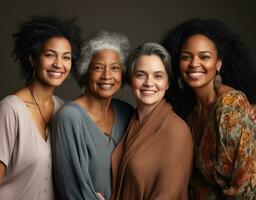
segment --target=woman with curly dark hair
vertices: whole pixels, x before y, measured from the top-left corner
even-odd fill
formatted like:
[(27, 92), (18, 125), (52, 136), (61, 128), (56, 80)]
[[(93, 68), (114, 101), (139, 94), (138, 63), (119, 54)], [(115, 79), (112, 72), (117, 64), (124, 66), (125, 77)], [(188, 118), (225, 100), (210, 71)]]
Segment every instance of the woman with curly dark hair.
[(54, 199), (51, 167), (52, 163), (50, 137), (49, 132), (50, 122), (54, 114), (60, 107), (64, 103), (61, 99), (53, 95), (55, 88), (62, 84), (64, 80), (68, 77), (71, 67), (75, 67), (80, 53), (81, 38), (80, 34), (81, 32), (74, 19), (62, 19), (51, 16), (34, 16), (28, 20), (20, 23), (18, 31), (14, 35), (14, 48), (13, 53), (15, 61), (19, 61), (21, 71), (26, 83), (25, 87), (2, 99), (0, 103), (0, 125), (1, 129), (0, 136), (0, 199), (15, 200), (13, 199), (28, 200), (42, 199), (49, 200)]
[(256, 139), (255, 135), (256, 129), (256, 125), (251, 118), (249, 114), (250, 110), (250, 103), (256, 103), (256, 71), (254, 63), (244, 45), (238, 36), (231, 31), (225, 24), (217, 20), (207, 20), (195, 19), (183, 23), (174, 28), (165, 39), (164, 45), (172, 56), (172, 61), (176, 78), (176, 99), (172, 103), (175, 107), (177, 112), (190, 126), (194, 142), (194, 154), (195, 156), (193, 174), (191, 180), (191, 199), (255, 199), (256, 195)]

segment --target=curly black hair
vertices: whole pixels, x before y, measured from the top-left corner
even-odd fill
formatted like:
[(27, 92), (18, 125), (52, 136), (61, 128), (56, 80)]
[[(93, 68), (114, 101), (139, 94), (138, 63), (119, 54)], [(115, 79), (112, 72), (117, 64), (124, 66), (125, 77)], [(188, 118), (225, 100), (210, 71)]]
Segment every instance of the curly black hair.
[(203, 34), (213, 41), (217, 50), (218, 58), (222, 59), (222, 65), (220, 73), (223, 83), (238, 90), (240, 90), (244, 92), (251, 103), (256, 103), (256, 71), (255, 64), (243, 42), (242, 42), (240, 37), (232, 31), (227, 25), (220, 21), (215, 19), (193, 19), (182, 23), (170, 30), (164, 39), (162, 43), (170, 54), (175, 77), (176, 78), (175, 93), (177, 101), (171, 103), (176, 106), (176, 110), (180, 116), (186, 120), (189, 113), (191, 113), (196, 101), (193, 93), (190, 88), (186, 87), (181, 91), (178, 87), (178, 77), (180, 77), (179, 63), (181, 47), (190, 36), (197, 34)]
[(14, 42), (14, 48), (12, 54), (14, 58), (14, 61), (18, 61), (21, 69), (21, 73), (27, 84), (33, 79), (33, 74), (34, 70), (32, 64), (31, 66), (30, 57), (34, 60), (38, 59), (42, 46), (50, 39), (54, 37), (63, 37), (68, 40), (71, 46), (72, 50), (72, 69), (77, 67), (77, 62), (80, 56), (81, 52), (82, 39), (81, 34), (81, 28), (77, 24), (77, 20), (74, 18), (63, 19), (56, 16), (35, 16), (30, 17), (27, 21), (23, 21), (18, 24), (18, 28), (17, 32), (13, 34)]

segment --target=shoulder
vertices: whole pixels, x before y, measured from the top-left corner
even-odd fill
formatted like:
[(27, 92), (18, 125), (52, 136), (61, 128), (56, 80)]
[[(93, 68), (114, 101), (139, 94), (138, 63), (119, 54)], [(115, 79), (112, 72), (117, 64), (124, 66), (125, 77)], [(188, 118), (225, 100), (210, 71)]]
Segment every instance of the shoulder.
[(63, 106), (66, 101), (63, 99), (57, 96), (53, 95), (53, 99), (55, 108), (59, 109), (62, 105)]
[(17, 96), (13, 95), (8, 95), (10, 96), (7, 96), (0, 101), (0, 111), (1, 115), (3, 114), (17, 112), (22, 107), (22, 103), (21, 100), (19, 100)]
[(218, 109), (230, 109), (241, 110), (245, 110), (249, 109), (250, 105), (246, 96), (243, 92), (236, 90), (229, 90), (221, 95), (217, 101), (216, 106), (218, 112)]
[(168, 119), (167, 117), (168, 123), (168, 127), (174, 129), (183, 129), (187, 131), (188, 128), (189, 130), (189, 128), (186, 122), (180, 117), (171, 109), (168, 115)]
[(190, 129), (186, 122), (181, 118), (171, 109), (165, 121), (166, 125), (165, 129), (168, 134), (170, 137), (181, 138), (187, 138), (188, 140), (192, 139)]
[(78, 118), (81, 118), (82, 112), (82, 108), (80, 108), (80, 106), (75, 103), (71, 102), (66, 102), (58, 111), (55, 116), (55, 120), (74, 120)]

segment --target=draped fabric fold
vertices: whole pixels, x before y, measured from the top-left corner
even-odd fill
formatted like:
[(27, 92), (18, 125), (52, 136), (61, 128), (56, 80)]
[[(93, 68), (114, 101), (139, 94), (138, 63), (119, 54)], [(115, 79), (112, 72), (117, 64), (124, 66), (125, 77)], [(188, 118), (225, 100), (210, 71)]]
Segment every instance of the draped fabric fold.
[[(170, 163), (170, 159), (165, 159), (161, 160), (161, 154), (166, 152), (168, 155), (168, 146), (173, 138), (173, 130), (177, 134), (181, 131), (186, 131), (188, 130), (185, 124), (181, 123), (181, 119), (172, 111), (172, 107), (163, 99), (145, 118), (142, 122), (139, 122), (137, 113), (134, 115), (127, 130), (126, 135), (115, 149), (112, 155), (112, 175), (113, 191), (112, 200), (127, 199), (151, 199), (150, 197), (154, 196), (153, 191), (158, 187), (167, 188), (168, 182), (167, 180), (168, 174)], [(178, 126), (177, 130), (174, 127), (172, 121), (185, 126)], [(166, 171), (166, 178), (162, 178)], [(156, 188), (155, 184), (159, 185)], [(169, 128), (171, 124), (172, 128)]]

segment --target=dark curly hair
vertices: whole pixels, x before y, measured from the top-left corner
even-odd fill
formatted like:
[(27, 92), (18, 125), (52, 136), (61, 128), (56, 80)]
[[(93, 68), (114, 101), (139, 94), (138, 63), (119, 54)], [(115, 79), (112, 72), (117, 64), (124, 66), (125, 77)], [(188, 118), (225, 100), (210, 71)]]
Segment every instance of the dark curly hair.
[(21, 73), (26, 82), (29, 83), (33, 79), (33, 75), (34, 69), (30, 61), (30, 56), (34, 60), (38, 59), (41, 49), (45, 42), (54, 37), (63, 37), (68, 40), (71, 46), (72, 50), (72, 69), (77, 66), (77, 62), (80, 56), (81, 50), (82, 41), (81, 32), (81, 28), (77, 24), (76, 18), (63, 19), (56, 16), (31, 16), (28, 21), (23, 21), (18, 24), (18, 28), (17, 32), (13, 34), (14, 42), (14, 48), (12, 54), (14, 58), (14, 61), (18, 61), (21, 69)]
[(172, 103), (176, 108), (176, 110), (181, 117), (186, 120), (189, 113), (191, 113), (196, 103), (194, 95), (191, 89), (186, 86), (182, 91), (178, 87), (177, 81), (180, 76), (179, 64), (181, 47), (190, 36), (197, 34), (203, 34), (213, 41), (217, 50), (218, 57), (222, 60), (222, 65), (220, 73), (223, 83), (238, 90), (240, 90), (244, 92), (251, 103), (256, 103), (256, 70), (254, 62), (250, 56), (248, 51), (238, 35), (231, 31), (230, 28), (220, 21), (213, 19), (193, 19), (182, 23), (174, 28), (167, 34), (162, 43), (172, 57), (172, 64), (176, 80), (175, 89), (175, 93), (177, 101)]

